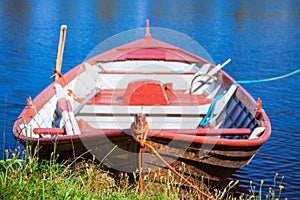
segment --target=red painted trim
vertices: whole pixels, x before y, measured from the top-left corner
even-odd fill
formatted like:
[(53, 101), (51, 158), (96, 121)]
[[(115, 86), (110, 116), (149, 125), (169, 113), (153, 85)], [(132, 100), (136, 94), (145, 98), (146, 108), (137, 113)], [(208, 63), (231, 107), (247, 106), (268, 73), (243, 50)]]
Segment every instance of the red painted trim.
[[(218, 135), (247, 135), (251, 134), (250, 129), (244, 128), (239, 128), (231, 129), (228, 128), (224, 129), (169, 129), (157, 130), (153, 129), (148, 131), (148, 136), (155, 137), (161, 137), (161, 135), (168, 134), (174, 134), (172, 135), (182, 134), (189, 135), (202, 136), (209, 135), (207, 136)], [(90, 133), (101, 132), (105, 135), (109, 135), (113, 133), (118, 133), (120, 134), (125, 131), (119, 129), (102, 129), (86, 128), (82, 128), (84, 129), (80, 129), (82, 134), (86, 134)], [(63, 128), (34, 128), (33, 131), (36, 134), (52, 134), (57, 135), (55, 134), (63, 135), (65, 132)]]
[[(87, 61), (90, 64), (95, 64), (98, 62), (122, 61), (129, 60), (145, 60), (141, 58), (143, 57), (147, 60), (156, 60), (177, 61), (189, 63), (197, 63), (200, 65), (202, 65), (209, 62), (191, 53), (179, 48), (161, 41), (157, 40), (153, 38), (142, 38), (142, 39), (132, 42), (116, 48), (103, 53)], [(154, 57), (145, 55), (141, 56), (141, 52), (150, 51), (160, 51), (163, 50), (165, 55), (164, 56)], [(128, 57), (124, 57), (125, 54)]]
[(59, 135), (63, 135), (65, 132), (63, 128), (34, 128), (33, 131), (36, 134), (48, 134)]
[[(191, 143), (202, 144), (206, 144), (222, 146), (243, 147), (255, 147), (260, 146), (264, 143), (269, 139), (271, 130), (269, 126), (265, 126), (265, 132), (260, 137), (253, 139), (230, 139), (214, 137), (207, 137), (211, 134), (214, 135), (218, 130), (207, 129), (189, 130), (169, 130), (150, 130), (148, 134), (150, 136), (163, 139), (182, 141)], [(117, 129), (102, 129), (86, 128), (81, 130), (81, 135), (66, 136), (54, 138), (30, 138), (34, 141), (38, 141), (42, 145), (43, 143), (47, 144), (57, 141), (63, 143), (67, 143), (71, 140), (75, 141), (77, 140), (81, 140), (81, 138), (110, 137), (117, 136), (124, 133), (131, 134), (129, 129), (125, 130)], [(220, 133), (225, 135), (227, 134), (234, 134), (243, 133), (248, 134), (249, 131), (245, 129), (233, 129), (233, 131), (228, 130), (224, 129), (220, 129)], [(30, 139), (21, 134), (19, 139), (24, 141)], [(265, 123), (268, 125), (268, 122)], [(262, 114), (265, 115), (265, 113)]]
[[(203, 105), (211, 103), (212, 100), (208, 98), (203, 94), (185, 94), (185, 90), (178, 90), (166, 89), (164, 91), (167, 97), (169, 103), (168, 106), (194, 106)], [(126, 98), (126, 90), (124, 89), (120, 89), (114, 90), (110, 89), (106, 89), (104, 90), (103, 90), (91, 100), (88, 104), (90, 105), (128, 105), (128, 101), (124, 100), (122, 104), (120, 104), (120, 98)]]
[(165, 106), (169, 104), (169, 102), (163, 86), (160, 81), (148, 80), (140, 80), (138, 81), (130, 82), (127, 87), (123, 96), (122, 103), (124, 105), (140, 106), (141, 105), (145, 106), (158, 105)]
[(149, 130), (148, 136), (159, 136), (162, 134), (171, 134), (176, 135), (176, 134), (195, 135), (199, 136), (212, 135), (248, 135), (251, 133), (250, 129), (246, 128), (233, 128), (215, 129), (202, 128), (198, 129), (171, 129), (153, 130)]

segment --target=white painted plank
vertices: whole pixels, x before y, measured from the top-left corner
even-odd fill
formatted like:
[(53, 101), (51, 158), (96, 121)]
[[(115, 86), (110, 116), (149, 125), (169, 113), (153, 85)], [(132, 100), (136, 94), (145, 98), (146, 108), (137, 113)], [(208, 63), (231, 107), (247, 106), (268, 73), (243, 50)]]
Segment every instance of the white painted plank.
[[(151, 116), (146, 118), (149, 125), (149, 128), (154, 129), (194, 129), (199, 125), (200, 121), (203, 118), (199, 117), (190, 118), (186, 117), (181, 118), (179, 117), (151, 117)], [(90, 125), (95, 128), (115, 128), (128, 129), (134, 120), (133, 117), (116, 117), (99, 116), (95, 117), (85, 116), (78, 116), (77, 119), (82, 119), (88, 123)]]
[(249, 137), (249, 139), (254, 139), (258, 137), (265, 129), (265, 127), (258, 127), (254, 129)]
[(215, 115), (216, 113), (217, 115), (222, 112), (225, 107), (236, 90), (237, 86), (234, 84), (235, 85), (231, 85), (231, 86), (221, 99), (216, 103), (215, 111)]
[(80, 112), (81, 113), (104, 113), (108, 114), (112, 113), (113, 114), (125, 114), (129, 113), (134, 114), (138, 113), (153, 114), (196, 114), (201, 115), (206, 114), (210, 105), (211, 104), (205, 104), (207, 105), (195, 106), (122, 106), (112, 105), (114, 106), (108, 105), (88, 105), (84, 106)]
[[(208, 85), (208, 83), (213, 82), (211, 81), (215, 81), (209, 77), (208, 76), (214, 76), (217, 72), (227, 65), (231, 60), (232, 59), (230, 59), (226, 60), (223, 64), (218, 64), (216, 67), (212, 68), (209, 72), (208, 70), (207, 76), (204, 76), (200, 78), (201, 82), (205, 82), (208, 81), (207, 85), (205, 86), (200, 87), (200, 88), (195, 91), (194, 92), (194, 93), (201, 94), (207, 89)], [(198, 88), (203, 83), (198, 83), (198, 85), (196, 84), (194, 88)]]

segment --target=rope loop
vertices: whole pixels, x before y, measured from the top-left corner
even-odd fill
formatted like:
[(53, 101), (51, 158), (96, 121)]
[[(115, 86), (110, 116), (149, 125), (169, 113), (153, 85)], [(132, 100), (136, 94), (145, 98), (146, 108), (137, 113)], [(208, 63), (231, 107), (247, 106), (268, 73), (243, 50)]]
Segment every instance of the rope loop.
[(137, 129), (135, 124), (133, 123), (132, 122), (131, 128), (131, 132), (134, 140), (138, 143), (139, 143), (141, 148), (144, 148), (145, 146), (147, 136), (148, 132), (148, 124), (147, 124), (141, 129)]

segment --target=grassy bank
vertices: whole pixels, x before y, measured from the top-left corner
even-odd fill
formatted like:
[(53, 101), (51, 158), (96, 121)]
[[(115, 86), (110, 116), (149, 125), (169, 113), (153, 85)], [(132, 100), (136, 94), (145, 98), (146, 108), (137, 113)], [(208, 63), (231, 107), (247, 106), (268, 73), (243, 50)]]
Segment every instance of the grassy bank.
[[(21, 155), (9, 155), (8, 150), (6, 153), (7, 159), (0, 161), (0, 199), (140, 199), (138, 179), (136, 176), (129, 177), (126, 173), (113, 173), (103, 169), (102, 167), (92, 160), (83, 160), (80, 158), (59, 163), (55, 157), (49, 160), (39, 160), (36, 153), (25, 155), (26, 159), (20, 159)], [(171, 172), (166, 176), (160, 176), (156, 174), (151, 179), (149, 175), (144, 175), (144, 193), (141, 199), (206, 199), (200, 194), (191, 188), (186, 186), (184, 182), (175, 178)], [(283, 188), (282, 183), (282, 178), (278, 183), (276, 174), (274, 181), (274, 185), (275, 189), (269, 188), (269, 192), (264, 195), (262, 191), (263, 183), (255, 189), (255, 186), (250, 183), (249, 188), (249, 194), (240, 194), (237, 196), (231, 192), (237, 182), (231, 182), (225, 187), (217, 190), (209, 189), (202, 184), (198, 185), (200, 189), (215, 199), (279, 199)]]

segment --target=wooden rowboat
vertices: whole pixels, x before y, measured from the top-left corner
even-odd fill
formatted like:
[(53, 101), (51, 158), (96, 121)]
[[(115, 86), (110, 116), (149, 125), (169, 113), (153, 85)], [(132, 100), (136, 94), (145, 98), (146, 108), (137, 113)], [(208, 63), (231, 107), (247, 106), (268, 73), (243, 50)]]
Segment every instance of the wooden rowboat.
[[(59, 154), (59, 158), (66, 159), (76, 156), (93, 156), (100, 162), (110, 168), (120, 171), (133, 173), (138, 170), (138, 159), (144, 171), (150, 170), (155, 171), (166, 167), (149, 148), (142, 148), (142, 158), (139, 153), (145, 142), (153, 147), (161, 157), (177, 170), (184, 165), (188, 176), (195, 179), (202, 177), (217, 181), (228, 178), (234, 171), (248, 164), (263, 144), (269, 139), (271, 132), (270, 122), (259, 100), (255, 101), (244, 88), (226, 73), (222, 69), (230, 60), (221, 65), (215, 65), (207, 55), (202, 56), (197, 53), (202, 53), (195, 42), (183, 41), (189, 37), (177, 38), (183, 34), (160, 28), (151, 28), (151, 34), (147, 25), (146, 29), (139, 29), (115, 36), (102, 44), (101, 49), (96, 51), (93, 56), (63, 75), (56, 72), (57, 79), (36, 97), (32, 100), (28, 97), (27, 104), (14, 125), (13, 131), (15, 138), (24, 144), (28, 141), (31, 145), (40, 147), (39, 156), (42, 160), (50, 157), (52, 152)], [(108, 44), (113, 45), (112, 49), (102, 46)], [(141, 30), (146, 34), (138, 39)]]

